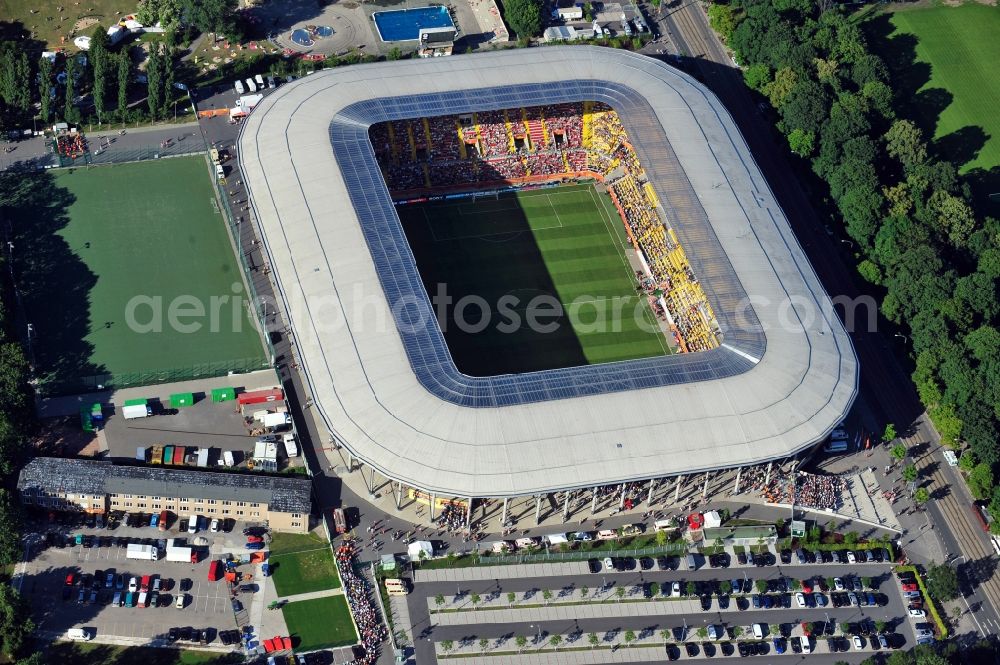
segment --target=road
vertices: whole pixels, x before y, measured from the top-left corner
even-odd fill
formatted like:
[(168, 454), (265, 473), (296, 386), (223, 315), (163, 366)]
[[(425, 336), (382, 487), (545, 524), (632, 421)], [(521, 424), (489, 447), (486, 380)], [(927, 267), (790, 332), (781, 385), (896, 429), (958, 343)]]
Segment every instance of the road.
[(793, 165), (786, 145), (778, 139), (775, 129), (757, 110), (757, 102), (742, 80), (742, 76), (709, 26), (703, 10), (696, 1), (665, 8), (660, 24), (680, 52), (686, 55), (685, 65), (715, 93), (731, 113), (822, 283), (835, 302), (857, 303), (854, 313), (843, 318), (855, 345), (861, 369), (861, 379), (857, 410), (867, 415), (869, 431), (880, 431), (885, 423), (894, 423), (904, 435), (902, 439), (919, 456), (917, 462), (933, 499), (928, 508), (937, 532), (955, 561), (966, 560), (959, 564), (969, 606), (984, 635), (1000, 631), (1000, 581), (997, 577), (992, 548), (969, 507), (971, 499), (965, 484), (953, 469), (940, 462), (941, 443), (919, 401), (908, 371), (901, 366), (886, 337), (892, 330), (883, 331), (868, 326), (864, 295), (847, 260), (854, 244), (821, 223), (823, 216), (812, 204), (800, 178), (789, 175), (803, 170), (804, 164), (797, 159)]

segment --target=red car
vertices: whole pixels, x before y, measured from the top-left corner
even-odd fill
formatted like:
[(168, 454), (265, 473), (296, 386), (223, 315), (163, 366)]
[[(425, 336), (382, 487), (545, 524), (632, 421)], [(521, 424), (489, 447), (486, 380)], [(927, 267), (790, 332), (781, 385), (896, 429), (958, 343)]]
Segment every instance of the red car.
[(248, 536), (247, 537), (247, 542), (252, 543), (258, 543), (263, 542), (263, 538), (259, 536), (254, 535), (250, 535)]
[(73, 586), (75, 582), (75, 574), (71, 572), (67, 575), (66, 580), (65, 582), (66, 586)]
[(812, 593), (813, 589), (811, 580), (802, 580), (802, 589), (804, 593)]
[(901, 589), (905, 592), (914, 592), (919, 590), (918, 585), (913, 583), (903, 584)]
[(150, 580), (151, 579), (149, 575), (146, 575), (141, 578), (140, 592), (144, 592), (149, 590)]

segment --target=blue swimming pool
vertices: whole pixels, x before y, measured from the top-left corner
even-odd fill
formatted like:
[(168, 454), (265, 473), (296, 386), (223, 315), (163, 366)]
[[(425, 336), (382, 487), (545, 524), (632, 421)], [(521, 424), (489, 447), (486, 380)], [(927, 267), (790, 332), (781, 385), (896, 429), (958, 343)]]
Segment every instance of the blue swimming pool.
[(455, 27), (446, 7), (438, 6), (376, 12), (372, 15), (381, 40), (387, 42), (418, 40), (420, 28)]

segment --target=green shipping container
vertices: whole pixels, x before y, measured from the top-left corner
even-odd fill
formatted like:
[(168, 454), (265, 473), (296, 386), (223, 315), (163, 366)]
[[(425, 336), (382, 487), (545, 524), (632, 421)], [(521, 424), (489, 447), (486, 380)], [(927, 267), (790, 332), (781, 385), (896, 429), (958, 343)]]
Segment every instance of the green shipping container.
[(182, 393), (172, 394), (170, 397), (170, 403), (173, 408), (182, 408), (192, 406), (194, 402), (193, 393), (187, 392), (189, 393)]
[(222, 402), (234, 400), (236, 397), (235, 388), (229, 387), (220, 388), (212, 389), (211, 394), (211, 398), (213, 402)]
[(127, 400), (126, 399), (122, 406), (143, 406), (147, 405), (147, 398), (138, 398), (134, 399)]

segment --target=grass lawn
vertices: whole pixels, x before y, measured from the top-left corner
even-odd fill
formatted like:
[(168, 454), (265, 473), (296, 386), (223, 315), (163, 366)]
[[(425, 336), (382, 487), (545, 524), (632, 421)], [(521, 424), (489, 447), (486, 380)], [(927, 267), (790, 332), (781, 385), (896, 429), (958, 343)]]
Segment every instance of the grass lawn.
[(142, 647), (124, 647), (74, 642), (56, 642), (46, 648), (44, 662), (65, 665), (226, 665), (244, 662), (240, 654), (221, 654), (203, 651)]
[(271, 556), (306, 550), (312, 550), (321, 547), (329, 546), (327, 542), (319, 536), (314, 533), (303, 534), (287, 533), (282, 533), (278, 532), (273, 534), (272, 539), (268, 546)]
[[(15, 22), (19, 21), (27, 31), (35, 33), (33, 38), (46, 43), (51, 47), (72, 46), (73, 37), (80, 34), (90, 36), (93, 31), (93, 24), (73, 34), (74, 28), (78, 26), (78, 21), (83, 21), (79, 26), (92, 23), (91, 18), (107, 28), (117, 22), (118, 18), (116, 11), (135, 12), (135, 4), (122, 3), (111, 0), (87, 0), (78, 4), (61, 0), (0, 0), (0, 14), (4, 21)], [(65, 44), (61, 43), (61, 37), (65, 37)], [(58, 11), (59, 6), (63, 8), (62, 12)], [(30, 10), (36, 10), (33, 15)]]
[(358, 639), (351, 619), (347, 602), (345, 596), (340, 595), (290, 603), (282, 607), (284, 619), (296, 651), (308, 651), (355, 644)]
[(245, 289), (222, 214), (218, 210), (205, 157), (195, 156), (109, 166), (59, 169), (35, 176), (36, 204), (13, 211), (15, 270), (33, 332), (31, 340), (39, 375), (50, 392), (102, 384), (122, 387), (262, 368), (267, 362), (259, 334), (248, 318)]
[[(587, 184), (519, 193), (492, 198), (405, 205), (397, 208), (424, 284), (432, 298), (444, 284), (453, 304), (466, 297), (481, 298), (492, 317), (485, 328), (461, 328), (455, 321), (480, 322), (481, 307), (467, 306), (460, 317), (452, 304), (443, 323), (445, 338), (459, 371), (475, 376), (535, 371), (626, 360), (668, 354), (669, 347), (644, 299), (636, 295), (634, 276), (627, 259), (623, 225), (609, 199)], [(531, 305), (546, 310), (539, 322), (556, 324), (552, 331), (528, 325), (526, 312)], [(503, 324), (518, 317), (522, 324), (506, 331)], [(562, 313), (551, 314), (561, 304)]]
[(272, 550), (269, 560), (271, 566), (274, 585), (279, 596), (287, 596), (316, 591), (339, 588), (340, 582), (329, 545), (325, 543), (315, 549), (275, 555)]
[[(890, 21), (895, 30), (889, 37), (889, 48), (901, 44), (908, 34), (915, 40), (915, 63), (903, 63), (912, 74), (921, 77), (914, 82), (922, 85), (916, 94), (934, 103), (919, 103), (899, 109), (904, 116), (914, 109), (923, 114), (924, 126), (935, 126), (933, 135), (942, 149), (963, 172), (976, 168), (989, 169), (1000, 165), (1000, 81), (996, 71), (1000, 56), (1000, 13), (995, 6), (969, 2), (957, 7), (939, 6), (901, 9), (890, 14)], [(893, 63), (893, 53), (885, 53), (888, 62)]]

